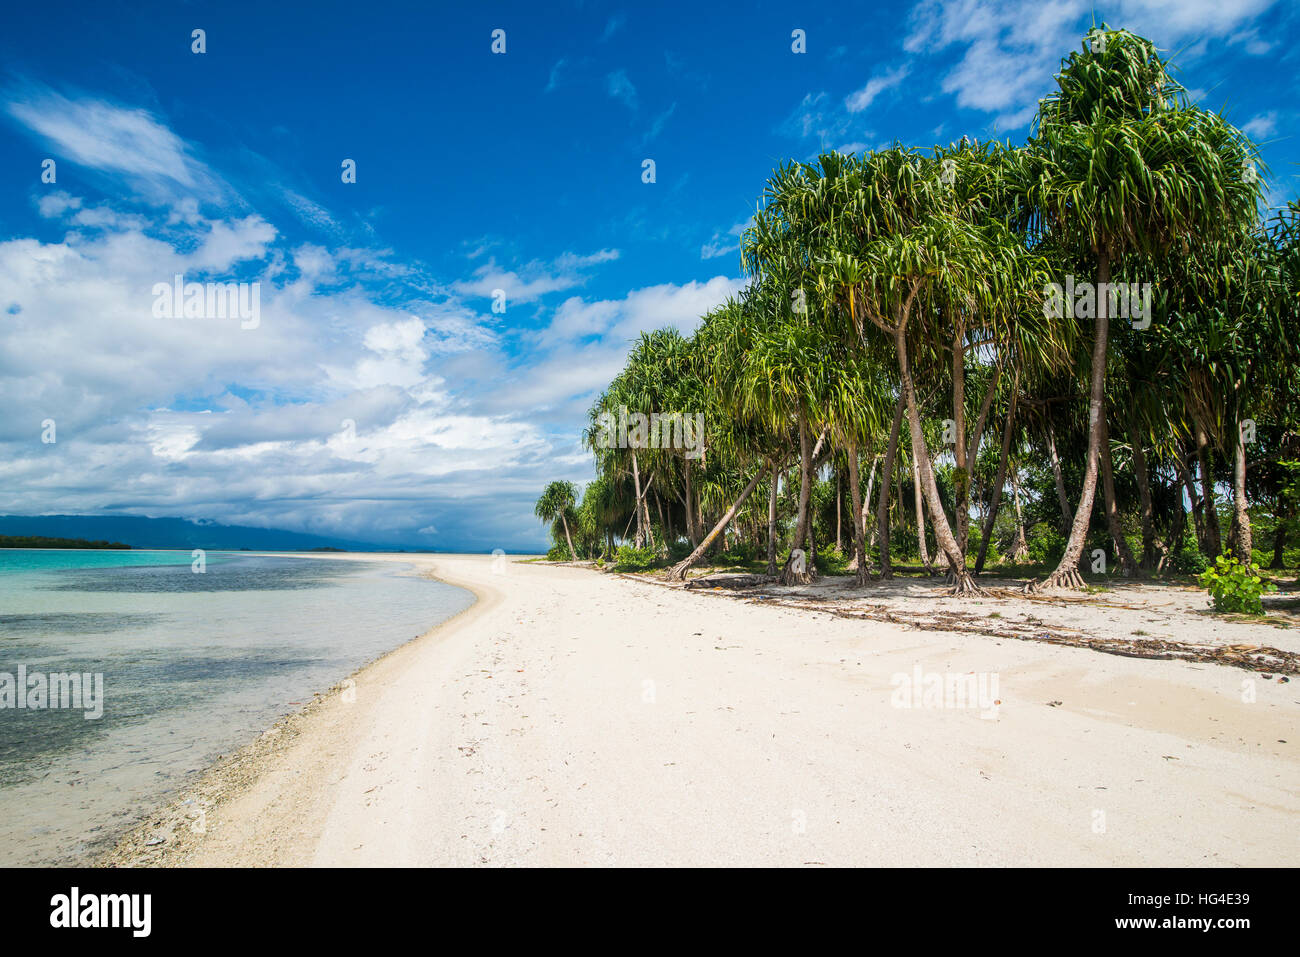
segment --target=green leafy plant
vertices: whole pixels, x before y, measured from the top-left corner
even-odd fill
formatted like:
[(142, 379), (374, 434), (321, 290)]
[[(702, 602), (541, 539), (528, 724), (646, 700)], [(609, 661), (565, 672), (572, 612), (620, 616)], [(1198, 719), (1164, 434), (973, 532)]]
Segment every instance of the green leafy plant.
[(652, 548), (636, 548), (632, 546), (624, 545), (618, 548), (614, 570), (620, 572), (627, 572), (644, 571), (656, 567), (659, 561), (656, 551)]
[(1201, 575), (1209, 569), (1209, 564), (1204, 554), (1200, 551), (1193, 533), (1188, 532), (1170, 560), (1170, 567), (1176, 574), (1189, 575)]
[(1040, 522), (1033, 526), (1028, 537), (1028, 548), (1030, 560), (1036, 564), (1047, 565), (1057, 563), (1064, 551), (1066, 540), (1065, 536), (1045, 522)]
[(1277, 591), (1276, 585), (1262, 581), (1253, 568), (1241, 565), (1235, 557), (1220, 554), (1215, 560), (1214, 567), (1208, 569), (1199, 576), (1198, 582), (1209, 591), (1215, 610), (1222, 612), (1235, 612), (1259, 615), (1263, 613), (1261, 594)]

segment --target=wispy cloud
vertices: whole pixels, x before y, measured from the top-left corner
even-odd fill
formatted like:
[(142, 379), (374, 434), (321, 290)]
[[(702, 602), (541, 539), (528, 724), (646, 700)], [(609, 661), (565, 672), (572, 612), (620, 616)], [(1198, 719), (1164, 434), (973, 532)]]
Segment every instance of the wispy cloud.
[(669, 108), (658, 115), (653, 120), (649, 128), (642, 137), (641, 144), (644, 145), (656, 139), (662, 131), (675, 112), (678, 104), (675, 101)]
[(903, 64), (891, 70), (887, 70), (872, 77), (863, 87), (846, 97), (845, 105), (849, 112), (857, 113), (868, 108), (882, 92), (898, 87), (909, 73), (909, 64)]
[(560, 58), (553, 66), (550, 72), (547, 84), (544, 90), (547, 94), (556, 90), (559, 86), (561, 73), (568, 61), (566, 58)]
[(715, 232), (710, 240), (701, 247), (701, 260), (707, 260), (717, 258), (739, 251), (739, 238), (753, 221), (753, 216), (730, 227), (725, 233)]
[(123, 177), (144, 197), (164, 203), (183, 195), (217, 200), (227, 193), (227, 188), (193, 152), (187, 144), (154, 115), (144, 109), (120, 106), (96, 97), (71, 98), (42, 85), (29, 83), (5, 91), (5, 111), (26, 129), (41, 139), (62, 158), (105, 174)]
[(1278, 111), (1271, 110), (1256, 116), (1242, 126), (1242, 132), (1258, 140), (1262, 140), (1272, 136), (1278, 131)]
[(607, 74), (607, 91), (610, 96), (618, 100), (634, 111), (638, 108), (638, 101), (636, 88), (623, 69)]
[(568, 252), (549, 262), (535, 260), (514, 268), (507, 268), (499, 264), (494, 257), (474, 270), (471, 278), (453, 283), (451, 289), (459, 295), (490, 298), (499, 290), (504, 291), (508, 305), (520, 305), (534, 302), (549, 294), (584, 285), (588, 281), (584, 271), (590, 267), (615, 260), (620, 256), (617, 249), (603, 249), (591, 254), (581, 255)]
[(622, 12), (609, 18), (603, 33), (600, 39), (603, 42), (607, 41), (620, 31), (626, 23), (626, 17)]
[[(931, 57), (956, 48), (961, 57), (940, 78), (941, 91), (955, 96), (958, 106), (994, 114), (994, 124), (1004, 130), (1027, 126), (1064, 53), (1081, 45), (1083, 35), (1093, 24), (1094, 6), (1086, 0), (1009, 0), (922, 0), (913, 9), (903, 47), (908, 53)], [(1249, 31), (1250, 22), (1273, 6), (1276, 0), (1121, 0), (1106, 19), (1150, 38), (1166, 49), (1181, 43), (1181, 57), (1188, 60), (1204, 54), (1211, 39), (1241, 42), (1250, 53), (1264, 50), (1263, 42)]]

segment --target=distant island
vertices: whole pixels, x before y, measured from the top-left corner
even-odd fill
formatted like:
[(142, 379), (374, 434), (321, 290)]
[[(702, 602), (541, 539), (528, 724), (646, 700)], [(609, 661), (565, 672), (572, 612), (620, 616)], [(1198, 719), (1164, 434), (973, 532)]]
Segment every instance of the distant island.
[(40, 536), (16, 536), (0, 535), (0, 548), (39, 548), (62, 549), (107, 549), (130, 550), (132, 546), (123, 543), (100, 540), (90, 540), (75, 538), (64, 538)]

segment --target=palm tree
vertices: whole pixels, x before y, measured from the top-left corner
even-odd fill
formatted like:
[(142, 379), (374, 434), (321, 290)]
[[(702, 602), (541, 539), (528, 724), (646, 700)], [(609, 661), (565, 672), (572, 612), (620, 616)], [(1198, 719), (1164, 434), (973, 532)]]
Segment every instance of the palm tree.
[(572, 560), (577, 562), (577, 555), (570, 532), (568, 519), (574, 512), (577, 495), (577, 487), (571, 482), (559, 480), (549, 483), (535, 504), (534, 514), (543, 522), (553, 523), (558, 519), (563, 528)]
[[(1035, 137), (1030, 141), (1024, 188), (1027, 231), (1038, 241), (1047, 238), (1092, 259), (1098, 288), (1111, 282), (1112, 271), (1129, 254), (1162, 250), (1175, 243), (1188, 245), (1195, 237), (1214, 236), (1253, 215), (1260, 187), (1243, 174), (1247, 149), (1242, 137), (1219, 116), (1188, 106), (1185, 94), (1150, 41), (1103, 25), (1105, 43), (1084, 42), (1082, 52), (1071, 53), (1057, 78), (1058, 89), (1040, 104)], [(1052, 576), (1032, 588), (1084, 586), (1078, 568), (1091, 517), (1098, 476), (1099, 452), (1105, 432), (1105, 384), (1110, 321), (1108, 296), (1080, 302), (1095, 315), (1089, 391), (1089, 425), (1084, 480), (1064, 555)]]

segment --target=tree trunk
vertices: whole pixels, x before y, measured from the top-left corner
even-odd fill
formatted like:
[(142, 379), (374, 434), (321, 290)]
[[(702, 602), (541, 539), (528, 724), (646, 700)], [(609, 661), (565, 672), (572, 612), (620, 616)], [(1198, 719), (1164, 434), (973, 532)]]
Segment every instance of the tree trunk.
[(895, 327), (895, 341), (900, 369), (900, 392), (906, 402), (912, 441), (914, 461), (920, 469), (923, 486), (938, 544), (949, 564), (952, 574), (954, 595), (982, 594), (965, 567), (965, 560), (944, 514), (928, 453), (925, 446), (908, 356), (905, 334), (905, 317)]
[(1284, 552), (1288, 535), (1285, 520), (1279, 516), (1274, 530), (1273, 553), (1270, 569), (1282, 569), (1284, 562)]
[(796, 570), (796, 552), (802, 551), (808, 528), (808, 507), (810, 498), (812, 481), (811, 470), (812, 460), (811, 437), (805, 416), (800, 411), (798, 425), (800, 448), (800, 493), (795, 534), (791, 546), (791, 552), (783, 569), (781, 580), (784, 585), (811, 583), (813, 569), (805, 553), (805, 567), (803, 571)]
[(1048, 445), (1058, 500), (1060, 505), (1063, 522), (1061, 527), (1063, 531), (1071, 527), (1072, 515), (1065, 489), (1062, 469), (1056, 446), (1053, 423), (1048, 418), (1047, 425), (1047, 433)]
[[(1182, 504), (1182, 496), (1180, 491), (1168, 538), (1161, 548), (1162, 553), (1157, 560), (1155, 568), (1157, 573), (1161, 573), (1182, 543), (1186, 527), (1186, 521), (1187, 513)], [(1174, 484), (1177, 488), (1177, 479)]]
[(929, 554), (926, 540), (923, 501), (919, 471), (914, 458), (911, 469), (914, 489), (915, 514), (919, 556), (923, 566), (927, 573), (933, 574), (933, 569)]
[(892, 577), (888, 515), (890, 483), (906, 399), (901, 391), (896, 407), (881, 474), (881, 482), (877, 512), (880, 573), (881, 581)]
[(1247, 470), (1244, 438), (1238, 424), (1234, 466), (1234, 535), (1238, 559), (1241, 564), (1248, 567), (1253, 566), (1253, 541), (1246, 494), (1246, 476)]
[(767, 570), (768, 575), (775, 576), (777, 572), (776, 559), (776, 526), (778, 491), (778, 481), (779, 469), (774, 465), (771, 472), (771, 485), (769, 493), (768, 512)]
[(953, 374), (954, 378), (954, 409), (956, 432), (954, 454), (957, 465), (954, 480), (954, 514), (958, 544), (963, 554), (967, 553), (968, 545), (970, 503), (973, 484), (972, 475), (983, 433), (1001, 374), (1000, 363), (989, 384), (968, 443), (964, 411), (965, 391), (964, 352), (961, 348), (964, 330), (954, 342)]
[[(808, 549), (808, 565), (811, 571), (816, 569), (818, 553), (817, 547), (815, 529), (815, 510), (810, 504), (808, 519), (808, 529), (807, 533)], [(810, 488), (815, 480), (815, 469), (814, 471), (814, 478), (810, 482)]]
[(965, 398), (964, 352), (962, 345), (964, 334), (964, 326), (959, 320), (952, 346), (952, 356), (951, 371), (953, 388), (954, 444), (953, 450), (955, 462), (953, 477), (955, 534), (959, 548), (965, 553), (968, 540), (970, 479), (966, 454)]
[(836, 469), (836, 550), (841, 556), (843, 553), (842, 524), (842, 483), (840, 470)]
[(861, 510), (862, 506), (858, 452), (856, 439), (850, 439), (848, 445), (850, 498), (853, 527), (852, 541), (854, 550), (852, 564), (854, 568), (856, 583), (863, 586), (866, 582), (867, 564), (865, 552), (864, 534)]
[(867, 529), (870, 528), (870, 540), (867, 544), (864, 560), (867, 554), (875, 545), (878, 532), (878, 525), (869, 522), (869, 512), (873, 493), (875, 477), (878, 464), (878, 457), (873, 457), (872, 464), (865, 496), (863, 500), (859, 519), (864, 528), (864, 536)]
[(692, 492), (691, 459), (684, 458), (684, 477), (685, 489), (684, 508), (688, 538), (693, 548), (699, 544), (699, 533), (694, 518), (692, 507)]
[(1207, 432), (1197, 423), (1196, 428), (1197, 458), (1201, 475), (1202, 494), (1201, 492), (1203, 526), (1205, 538), (1203, 550), (1210, 559), (1217, 557), (1222, 551), (1222, 542), (1214, 491), (1214, 484), (1212, 470), (1210, 464), (1210, 452)]
[[(1080, 589), (1084, 587), (1079, 565), (1091, 518), (1098, 477), (1099, 455), (1104, 419), (1104, 391), (1109, 323), (1109, 295), (1095, 295), (1096, 326), (1094, 345), (1091, 361), (1088, 446), (1083, 483), (1065, 551), (1057, 568), (1043, 583), (1026, 586), (1029, 591), (1053, 587)], [(1109, 283), (1110, 273), (1109, 251), (1103, 247), (1098, 256), (1098, 287)]]
[(999, 465), (992, 489), (992, 498), (987, 518), (983, 527), (982, 540), (975, 565), (975, 575), (980, 574), (983, 570), (994, 525), (999, 509), (1005, 482), (1017, 402), (1019, 371), (1017, 366), (1013, 375), (1012, 392), (1003, 431), (1000, 453)]
[(1029, 561), (1029, 554), (1025, 532), (1015, 467), (1013, 467), (1010, 478), (1016, 515), (1017, 533), (1013, 544), (1011, 559), (1014, 564), (1021, 564)]
[(638, 549), (642, 548), (644, 543), (644, 530), (642, 522), (642, 495), (637, 456), (634, 451), (631, 456), (634, 481), (634, 490), (636, 497), (636, 501), (634, 505), (636, 526), (634, 542), (634, 547)]
[(1136, 563), (1126, 541), (1120, 524), (1113, 477), (1113, 467), (1108, 420), (1108, 409), (1104, 404), (1102, 419), (1102, 436), (1100, 450), (1100, 462), (1104, 496), (1104, 510), (1115, 551), (1120, 560), (1122, 574), (1126, 577), (1133, 577), (1136, 572)]
[(653, 494), (656, 502), (656, 508), (659, 516), (661, 529), (663, 533), (663, 541), (661, 543), (666, 553), (668, 541), (668, 531), (664, 513), (662, 500), (657, 491)]
[(761, 466), (756, 469), (753, 477), (736, 500), (700, 544), (691, 553), (688, 557), (668, 570), (667, 579), (675, 581), (684, 581), (688, 570), (695, 565), (719, 536), (723, 534), (729, 524), (748, 498), (765, 473), (765, 469)]
[[(1202, 504), (1196, 491), (1190, 469), (1185, 463), (1182, 457), (1175, 451), (1174, 456), (1175, 470), (1184, 487), (1194, 523), (1194, 529), (1197, 541), (1198, 549), (1205, 552), (1204, 530), (1202, 516)], [(1181, 544), (1181, 537), (1173, 542), (1175, 551)]]
[(1140, 567), (1148, 572), (1156, 562), (1154, 513), (1150, 487), (1150, 480), (1141, 431), (1137, 423), (1136, 416), (1130, 414), (1129, 436), (1133, 454), (1135, 480), (1138, 488), (1142, 534), (1142, 555)]
[(576, 562), (577, 558), (576, 552), (571, 537), (566, 517), (562, 509), (560, 515), (566, 538), (571, 555), (571, 559)]

